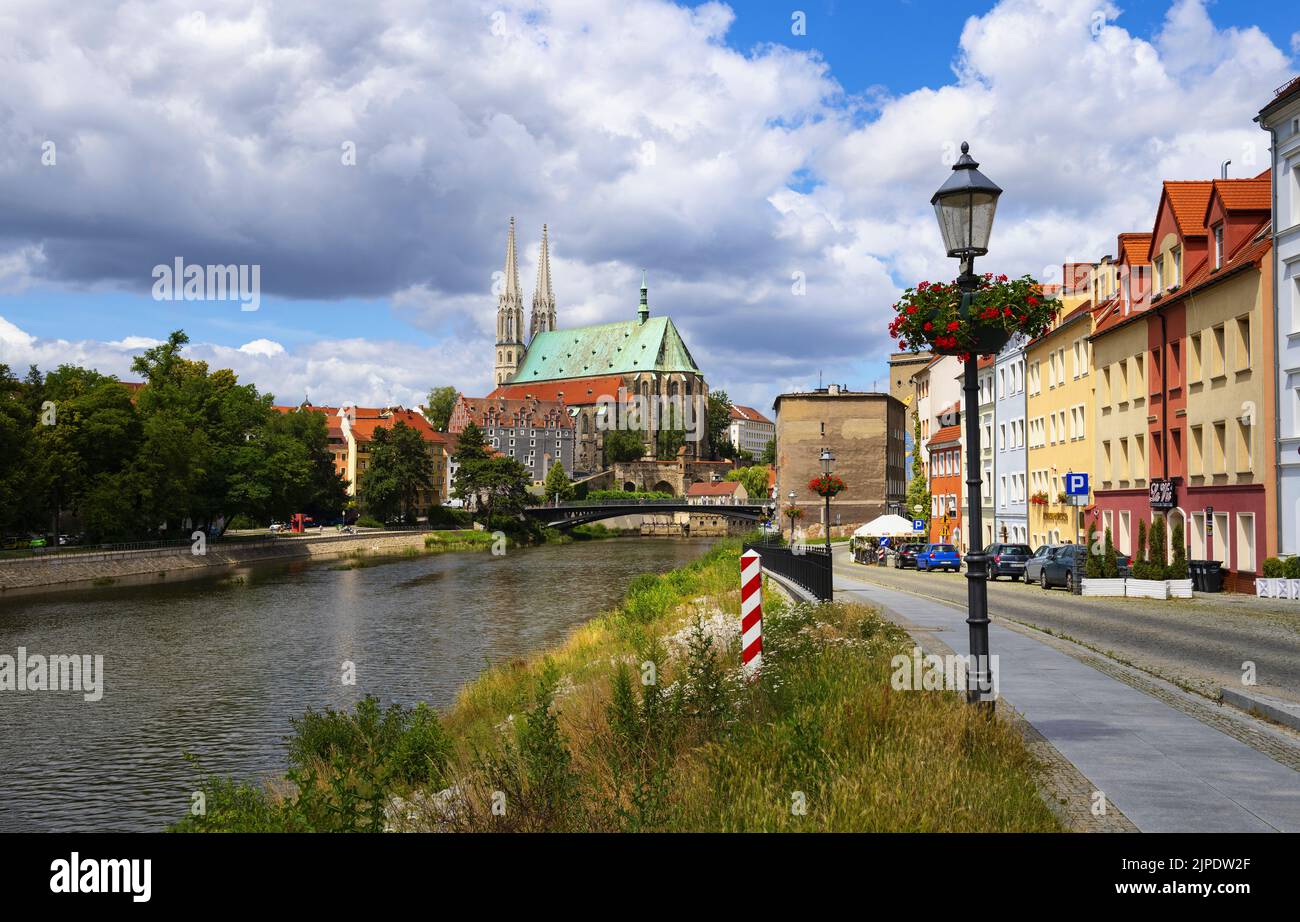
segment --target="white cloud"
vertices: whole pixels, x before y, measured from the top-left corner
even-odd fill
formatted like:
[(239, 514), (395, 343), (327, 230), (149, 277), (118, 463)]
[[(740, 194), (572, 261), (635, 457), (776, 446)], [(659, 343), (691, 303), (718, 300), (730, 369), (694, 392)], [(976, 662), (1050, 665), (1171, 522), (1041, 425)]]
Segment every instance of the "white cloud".
[[(1095, 0), (1004, 0), (965, 24), (958, 47), (933, 50), (956, 61), (952, 82), (899, 95), (848, 100), (821, 57), (772, 45), (740, 54), (723, 44), (735, 14), (719, 2), (688, 9), (656, 0), (540, 0), (436, 4), (403, 0), (323, 10), (311, 2), (207, 2), (200, 18), (189, 1), (52, 6), (45, 0), (11, 0), (0, 13), (1, 110), (0, 175), (9, 203), (0, 237), (0, 289), (11, 278), (147, 288), (151, 266), (181, 255), (193, 263), (259, 263), (264, 295), (327, 298), (389, 296), (398, 317), (460, 345), (428, 350), (356, 340), (295, 347), (273, 355), (256, 342), (230, 351), (259, 384), (296, 400), (301, 389), (370, 401), (383, 392), (420, 393), (443, 381), (485, 390), (491, 373), (492, 273), (500, 269), (507, 216), (518, 215), (525, 302), (530, 299), (540, 225), (550, 221), (561, 326), (631, 316), (642, 265), (650, 269), (652, 310), (674, 316), (711, 382), (754, 406), (767, 406), (777, 384), (845, 379), (890, 351), (884, 331), (897, 283), (951, 275), (928, 203), (961, 139), (1006, 190), (986, 267), (1017, 273), (1112, 252), (1116, 233), (1150, 227), (1161, 178), (1213, 177), (1227, 158), (1239, 176), (1263, 169), (1265, 137), (1250, 120), (1293, 65), (1257, 28), (1216, 28), (1202, 0), (1177, 0), (1150, 40), (1127, 32), (1120, 6)], [(115, 344), (68, 343), (68, 350), (118, 355)], [(58, 143), (58, 166), (40, 166), (41, 143)], [(790, 292), (795, 271), (807, 278), (806, 295)], [(343, 166), (343, 145), (356, 145), (356, 166)]]
[(240, 352), (250, 355), (266, 357), (273, 357), (285, 353), (285, 348), (280, 343), (264, 338), (258, 338), (239, 347)]

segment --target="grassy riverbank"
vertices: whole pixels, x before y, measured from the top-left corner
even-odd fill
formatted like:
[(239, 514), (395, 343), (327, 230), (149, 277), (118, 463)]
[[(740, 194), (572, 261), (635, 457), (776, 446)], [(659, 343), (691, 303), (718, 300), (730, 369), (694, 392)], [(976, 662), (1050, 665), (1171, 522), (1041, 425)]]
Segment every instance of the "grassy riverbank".
[(738, 541), (723, 541), (698, 561), (667, 574), (638, 577), (619, 608), (589, 621), (549, 654), (494, 667), (466, 687), (447, 714), (363, 702), (354, 714), (311, 713), (294, 724), (288, 781), (268, 789), (210, 779), (204, 783), (206, 815), (188, 817), (176, 827), (185, 830), (433, 829), (448, 830), (783, 830), (1049, 831), (1060, 827), (1035, 790), (1033, 761), (1013, 728), (981, 717), (952, 693), (892, 691), (889, 658), (912, 647), (905, 634), (860, 605), (783, 605), (772, 590), (766, 595), (765, 667), (759, 680), (747, 684), (738, 675)]

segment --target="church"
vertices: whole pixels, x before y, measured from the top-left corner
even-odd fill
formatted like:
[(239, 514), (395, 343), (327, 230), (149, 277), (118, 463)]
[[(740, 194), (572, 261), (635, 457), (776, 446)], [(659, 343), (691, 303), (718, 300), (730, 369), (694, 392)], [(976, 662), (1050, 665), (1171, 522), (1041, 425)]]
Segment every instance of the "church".
[[(526, 339), (517, 261), (515, 222), (511, 219), (507, 239), (503, 291), (498, 295), (495, 354), (495, 389), (488, 397), (563, 402), (574, 422), (574, 473), (589, 473), (603, 469), (603, 431), (616, 426), (610, 420), (612, 406), (640, 396), (646, 404), (668, 407), (696, 406), (707, 408), (708, 384), (670, 317), (651, 317), (644, 275), (634, 318), (562, 330), (558, 326), (556, 301), (552, 287), (547, 227), (543, 226), (535, 289)], [(640, 426), (646, 459), (654, 459), (661, 429), (683, 429), (682, 421), (671, 412), (648, 414)], [(687, 460), (702, 460), (707, 454), (707, 422), (702, 411), (690, 430), (700, 438), (686, 438), (681, 451)]]

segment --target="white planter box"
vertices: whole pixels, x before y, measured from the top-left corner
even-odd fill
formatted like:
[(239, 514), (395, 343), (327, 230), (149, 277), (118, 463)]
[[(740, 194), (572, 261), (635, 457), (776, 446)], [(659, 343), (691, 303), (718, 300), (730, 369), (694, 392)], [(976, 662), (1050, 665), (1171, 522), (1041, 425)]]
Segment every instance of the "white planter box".
[(1278, 597), (1284, 597), (1292, 599), (1300, 599), (1300, 580), (1293, 579), (1278, 580), (1286, 584), (1286, 591), (1285, 596), (1279, 593)]
[(1287, 597), (1286, 579), (1260, 577), (1255, 580), (1257, 597), (1266, 598), (1283, 598)]
[(1140, 598), (1165, 599), (1169, 598), (1169, 587), (1167, 581), (1161, 580), (1151, 580), (1129, 579), (1125, 581), (1125, 595), (1129, 597)]
[(1121, 578), (1084, 578), (1081, 582), (1082, 595), (1097, 597), (1125, 597), (1125, 579)]
[(1191, 579), (1186, 579), (1182, 580), (1167, 580), (1168, 594), (1169, 598), (1191, 599), (1193, 596), (1193, 583)]

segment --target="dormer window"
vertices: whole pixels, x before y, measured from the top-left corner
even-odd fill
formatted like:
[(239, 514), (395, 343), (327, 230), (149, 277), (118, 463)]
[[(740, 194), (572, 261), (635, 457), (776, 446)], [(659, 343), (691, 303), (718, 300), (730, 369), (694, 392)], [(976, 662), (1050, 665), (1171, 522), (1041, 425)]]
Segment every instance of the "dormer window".
[(1163, 256), (1157, 256), (1153, 262), (1153, 292), (1158, 293), (1163, 292)]
[(1220, 223), (1214, 226), (1214, 266), (1217, 270), (1222, 267), (1223, 257), (1223, 225)]
[(1181, 283), (1181, 249), (1178, 245), (1170, 250), (1171, 268), (1171, 288), (1178, 287)]

